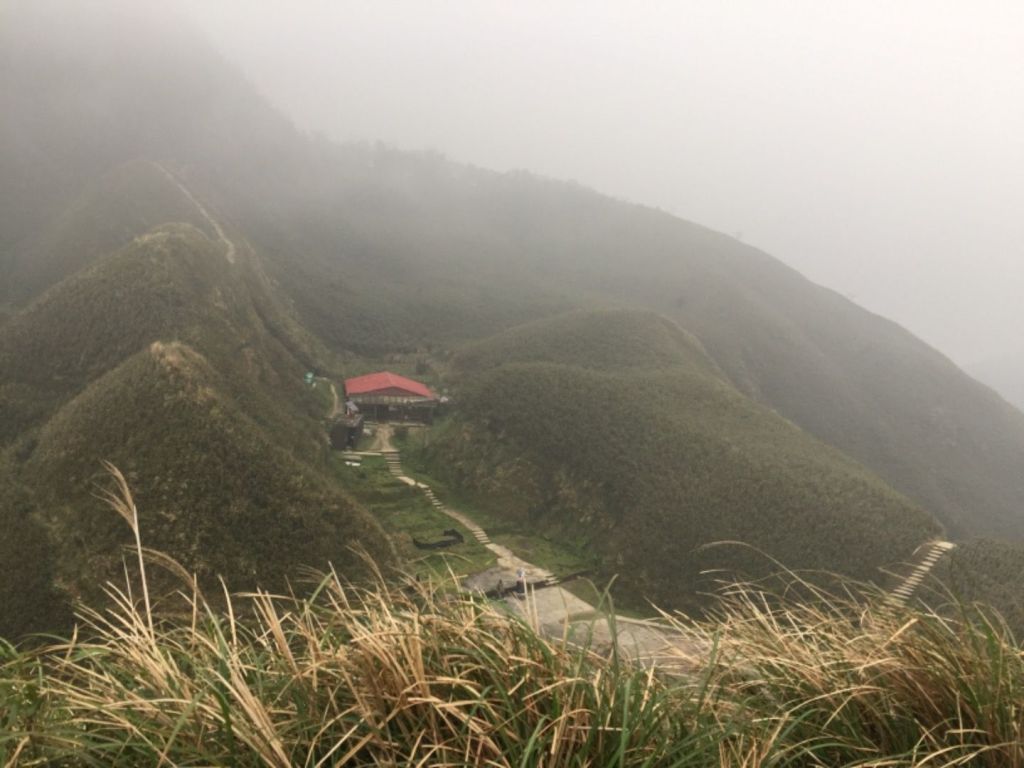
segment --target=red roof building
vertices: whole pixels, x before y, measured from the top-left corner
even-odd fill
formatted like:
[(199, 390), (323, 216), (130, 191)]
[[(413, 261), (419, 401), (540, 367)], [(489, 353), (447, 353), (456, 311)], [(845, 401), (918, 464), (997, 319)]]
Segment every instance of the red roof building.
[(380, 372), (352, 378), (345, 380), (345, 391), (348, 398), (353, 399), (359, 396), (386, 396), (436, 400), (437, 396), (424, 384), (390, 372)]
[(379, 372), (345, 380), (346, 400), (369, 418), (384, 421), (397, 419), (402, 420), (430, 421), (433, 417), (433, 409), (439, 404), (438, 396), (426, 385), (408, 378), (389, 372)]

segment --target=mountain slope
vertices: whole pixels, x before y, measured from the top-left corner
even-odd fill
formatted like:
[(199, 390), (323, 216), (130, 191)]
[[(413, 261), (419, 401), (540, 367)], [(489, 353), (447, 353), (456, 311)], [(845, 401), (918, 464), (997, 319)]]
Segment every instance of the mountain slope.
[(314, 364), (315, 346), (276, 304), (257, 273), (246, 263), (230, 264), (220, 245), (189, 225), (170, 225), (154, 230), (87, 269), (63, 280), (0, 328), (0, 445), (43, 421), (62, 402), (136, 352), (157, 340), (179, 340), (192, 344), (217, 366), (251, 417), (261, 420), (282, 413), (275, 426), (295, 444), (304, 439), (292, 425), (295, 404), (314, 404), (301, 383), (302, 371)]
[[(878, 567), (900, 561), (939, 529), (931, 518), (867, 470), (739, 393), (722, 375), (693, 339), (651, 313), (581, 313), (537, 322), (476, 345), (455, 362), (462, 372), (458, 416), (432, 444), (426, 459), (432, 470), (454, 485), (472, 491), (475, 502), (540, 533), (568, 539), (600, 554), (604, 579), (618, 573), (621, 590), (635, 600), (651, 599), (663, 607), (689, 608), (700, 602), (696, 590), (707, 585), (700, 572), (713, 567), (754, 575), (775, 569), (766, 554), (790, 567), (839, 571), (865, 580), (878, 577)], [(701, 550), (716, 541), (741, 541), (764, 552), (733, 546)]]
[(57, 283), (0, 327), (0, 449), (0, 488), (0, 523), (19, 532), (8, 544), (41, 554), (15, 572), (10, 612), (0, 616), (0, 635), (15, 636), (30, 629), (49, 629), (66, 614), (68, 598), (94, 598), (106, 579), (117, 577), (125, 533), (122, 522), (93, 495), (104, 479), (102, 461), (112, 461), (127, 474), (138, 501), (147, 543), (177, 558), (210, 588), (219, 574), (234, 588), (282, 588), (306, 566), (326, 567), (329, 562), (351, 577), (365, 567), (353, 550), (364, 549), (385, 567), (393, 559), (386, 535), (370, 517), (323, 474), (322, 404), (302, 382), (302, 373), (320, 359), (317, 344), (294, 323), (274, 296), (251, 253), (239, 252), (233, 264), (226, 259), (224, 246), (188, 224), (169, 224), (157, 228)]
[(250, 165), (253, 157), (272, 157), (293, 140), (292, 127), (266, 103), (256, 90), (206, 43), (191, 24), (167, 4), (114, 0), (101, 8), (68, 0), (10, 0), (4, 7), (0, 35), (0, 89), (5, 117), (0, 123), (0, 251), (0, 270), (13, 249), (71, 203), (87, 185), (124, 162), (141, 159), (182, 164), (198, 164), (208, 169)]
[(1009, 355), (997, 358), (990, 358), (975, 362), (964, 369), (974, 378), (990, 386), (1010, 403), (1019, 409), (1024, 409), (1024, 362), (1020, 355)]
[(154, 162), (134, 161), (117, 167), (92, 184), (66, 209), (17, 246), (12, 252), (9, 278), (0, 289), (11, 301), (23, 303), (39, 294), (46, 288), (88, 266), (98, 259), (128, 244), (133, 239), (164, 223), (179, 222), (191, 224), (212, 237), (206, 221), (194, 205)]
[(56, 545), (59, 580), (73, 595), (96, 597), (97, 586), (116, 577), (121, 567), (122, 547), (130, 536), (122, 521), (94, 493), (103, 482), (102, 461), (111, 461), (124, 472), (134, 491), (146, 544), (176, 558), (208, 588), (216, 589), (217, 577), (222, 575), (233, 589), (260, 587), (279, 591), (306, 566), (326, 568), (330, 562), (349, 574), (362, 570), (355, 550), (362, 548), (384, 565), (391, 559), (385, 535), (366, 512), (293, 457), (247, 417), (225, 393), (223, 380), (202, 356), (183, 344), (157, 342), (97, 380), (48, 421), (21, 472), (22, 479), (36, 490), (36, 505)]
[[(1024, 416), (905, 330), (808, 281), (770, 256), (732, 239), (657, 211), (616, 201), (579, 188), (519, 174), (496, 174), (457, 166), (436, 157), (405, 155), (386, 150), (362, 150), (363, 168), (353, 171), (359, 151), (323, 150), (324, 168), (305, 188), (317, 190), (311, 198), (238, 197), (222, 182), (219, 192), (253, 242), (267, 257), (267, 268), (292, 297), (302, 320), (332, 346), (375, 354), (457, 344), (570, 308), (600, 305), (652, 309), (667, 315), (696, 336), (737, 388), (859, 460), (938, 516), (953, 535), (1024, 536)], [(278, 174), (294, 180), (287, 194), (304, 185), (291, 170), (279, 167)]]
[(46, 527), (37, 515), (31, 489), (17, 479), (14, 456), (0, 452), (0, 521), (4, 534), (0, 539), (0, 627), (0, 637), (15, 639), (34, 633), (64, 630), (71, 626), (71, 616), (67, 597), (56, 584), (57, 556)]
[[(0, 167), (42, 155), (67, 160), (50, 167), (67, 189), (140, 155), (167, 162), (259, 252), (269, 275), (287, 292), (306, 326), (335, 349), (371, 354), (452, 345), (493, 334), (536, 317), (594, 304), (649, 308), (665, 314), (695, 335), (737, 388), (856, 458), (937, 515), (954, 535), (1024, 536), (1024, 416), (960, 372), (951, 362), (898, 327), (821, 288), (755, 248), (663, 213), (522, 173), (496, 174), (451, 163), (441, 157), (359, 146), (343, 147), (301, 136), (262, 101), (252, 87), (183, 24), (128, 15), (132, 40), (123, 40), (116, 25), (83, 15), (71, 5), (62, 11), (62, 34), (39, 34), (45, 11), (25, 12), (26, 21), (12, 24), (8, 78), (20, 105), (0, 147)], [(33, 129), (60, 105), (63, 128)], [(118, 56), (139, 61), (129, 74), (118, 71)], [(88, 46), (74, 24), (87, 25)], [(12, 174), (4, 195), (17, 188)]]

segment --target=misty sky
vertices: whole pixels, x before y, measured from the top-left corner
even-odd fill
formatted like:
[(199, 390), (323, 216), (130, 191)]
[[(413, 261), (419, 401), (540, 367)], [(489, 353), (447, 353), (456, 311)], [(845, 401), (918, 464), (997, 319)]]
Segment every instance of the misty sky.
[(406, 149), (438, 149), (452, 158), (499, 170), (524, 168), (552, 177), (573, 179), (611, 195), (662, 208), (756, 244), (820, 282), (903, 324), (962, 363), (1020, 354), (1024, 287), (1024, 2), (972, 0), (856, 0), (652, 2), (572, 2), (269, 0), (189, 0), (192, 12), (219, 48), (301, 127), (342, 139), (379, 139)]

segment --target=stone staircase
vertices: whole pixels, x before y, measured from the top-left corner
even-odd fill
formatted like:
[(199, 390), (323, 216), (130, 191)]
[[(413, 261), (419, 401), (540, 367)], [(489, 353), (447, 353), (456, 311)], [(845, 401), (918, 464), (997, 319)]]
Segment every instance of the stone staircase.
[[(483, 529), (474, 523), (471, 523), (459, 515), (459, 520), (470, 532), (477, 541), (482, 545), (486, 546), (491, 544), (489, 537)], [(428, 486), (421, 485), (422, 489), (429, 502), (439, 511), (449, 514), (444, 505), (437, 497), (433, 490)]]
[(920, 559), (903, 582), (892, 591), (888, 598), (891, 603), (903, 606), (921, 584), (938, 561), (956, 546), (954, 543), (946, 541), (933, 541), (925, 544), (919, 550), (922, 555)]
[(400, 477), (404, 475), (400, 461), (398, 452), (394, 450), (389, 450), (387, 451), (381, 451), (381, 454), (385, 460), (389, 471), (394, 477)]

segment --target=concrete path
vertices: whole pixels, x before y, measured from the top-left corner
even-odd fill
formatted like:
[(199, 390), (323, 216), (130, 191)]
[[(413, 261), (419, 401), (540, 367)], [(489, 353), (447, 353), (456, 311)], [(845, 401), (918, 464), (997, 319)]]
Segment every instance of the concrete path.
[(400, 458), (397, 450), (381, 450), (392, 476), (399, 480), (422, 490), (428, 500), (434, 508), (455, 520), (468, 530), (475, 540), (496, 555), (499, 566), (508, 570), (515, 574), (522, 570), (527, 582), (555, 582), (555, 577), (551, 572), (521, 559), (506, 547), (491, 541), (485, 530), (467, 516), (444, 505), (429, 486), (405, 475), (401, 465)]
[[(409, 486), (419, 488), (435, 508), (458, 522), (469, 531), (479, 543), (497, 555), (497, 567), (467, 579), (467, 587), (485, 591), (500, 583), (511, 587), (522, 572), (527, 582), (536, 586), (528, 589), (524, 596), (513, 595), (503, 599), (510, 611), (520, 616), (539, 633), (547, 637), (588, 646), (597, 650), (610, 649), (614, 641), (622, 654), (660, 672), (673, 675), (690, 675), (700, 670), (712, 652), (708, 641), (683, 632), (664, 621), (633, 619), (617, 615), (610, 616), (558, 585), (558, 578), (549, 571), (521, 559), (507, 548), (491, 541), (485, 530), (466, 515), (444, 505), (429, 486), (405, 475), (398, 451), (392, 448), (381, 452), (392, 475)], [(956, 546), (949, 541), (933, 541), (921, 546), (922, 557), (906, 579), (890, 594), (889, 599), (894, 604), (904, 604), (939, 560)]]
[(464, 526), (478, 542), (497, 556), (497, 568), (492, 569), (491, 580), (501, 578), (506, 586), (512, 586), (522, 573), (530, 587), (524, 596), (510, 596), (504, 600), (509, 609), (523, 618), (537, 631), (544, 636), (590, 646), (598, 650), (610, 648), (614, 637), (622, 654), (667, 673), (691, 673), (700, 668), (701, 660), (707, 658), (709, 649), (706, 644), (658, 621), (641, 621), (618, 616), (608, 617), (588, 602), (557, 585), (557, 577), (550, 571), (523, 560), (506, 547), (491, 541), (485, 530), (469, 517), (444, 505), (429, 486), (405, 475), (398, 450), (381, 451), (392, 475), (408, 485), (421, 489), (433, 507)]
[(525, 599), (510, 597), (505, 602), (541, 634), (548, 637), (559, 638), (603, 652), (611, 649), (613, 639), (622, 655), (663, 673), (683, 675), (695, 673), (703, 667), (711, 653), (711, 646), (704, 640), (682, 632), (660, 620), (638, 620), (599, 612), (590, 604), (559, 586), (540, 590), (530, 590)]

